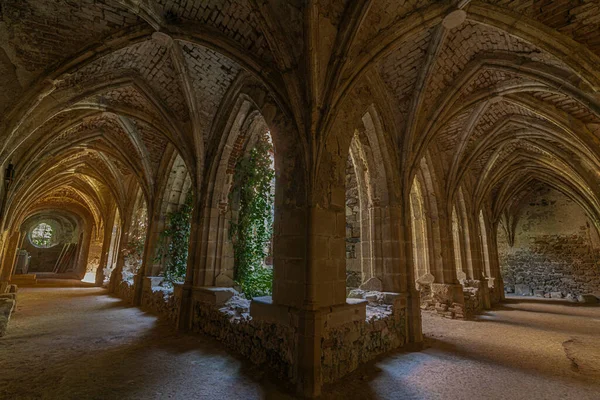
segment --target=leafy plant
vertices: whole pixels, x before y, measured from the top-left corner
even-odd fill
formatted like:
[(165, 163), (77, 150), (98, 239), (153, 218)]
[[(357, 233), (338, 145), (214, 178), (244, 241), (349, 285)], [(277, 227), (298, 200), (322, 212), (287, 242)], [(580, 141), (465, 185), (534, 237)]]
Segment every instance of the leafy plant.
[(235, 262), (234, 279), (241, 287), (244, 294), (250, 298), (272, 294), (273, 270), (265, 266), (264, 262), (269, 252), (269, 247), (273, 231), (273, 212), (274, 198), (273, 185), (275, 174), (271, 157), (272, 146), (266, 133), (258, 142), (247, 157), (242, 158), (237, 164), (235, 170), (235, 183), (234, 190), (231, 195), (239, 195), (239, 212), (237, 220), (231, 224), (231, 235), (233, 242)]
[(160, 233), (160, 243), (155, 261), (164, 260), (164, 266), (162, 274), (166, 282), (171, 285), (176, 282), (184, 281), (187, 268), (188, 248), (191, 226), (191, 218), (193, 209), (192, 205), (193, 197), (190, 190), (183, 205), (176, 211), (169, 213), (167, 217), (167, 227)]

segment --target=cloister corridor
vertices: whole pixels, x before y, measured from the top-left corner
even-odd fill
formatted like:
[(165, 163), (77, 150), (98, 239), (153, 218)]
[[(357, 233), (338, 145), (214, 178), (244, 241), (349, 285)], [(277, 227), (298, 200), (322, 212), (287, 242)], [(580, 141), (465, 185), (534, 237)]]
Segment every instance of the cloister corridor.
[[(0, 343), (0, 399), (285, 399), (292, 398), (288, 388), (279, 386), (277, 380), (230, 351), (214, 339), (204, 335), (179, 333), (166, 323), (136, 307), (129, 306), (97, 287), (66, 287), (59, 282), (47, 287), (22, 288), (11, 329)], [(323, 390), (324, 399), (540, 399), (598, 399), (600, 392), (600, 307), (571, 304), (556, 300), (510, 299), (472, 321), (444, 319), (423, 312), (424, 350), (419, 352), (398, 352), (386, 355), (362, 366), (358, 370)]]

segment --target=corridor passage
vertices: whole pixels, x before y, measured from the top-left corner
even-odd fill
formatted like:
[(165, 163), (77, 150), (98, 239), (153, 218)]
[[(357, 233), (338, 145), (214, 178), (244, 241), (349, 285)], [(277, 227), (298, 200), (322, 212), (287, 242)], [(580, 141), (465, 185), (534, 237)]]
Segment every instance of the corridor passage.
[[(278, 386), (277, 381), (226, 349), (215, 340), (202, 335), (180, 334), (154, 316), (129, 306), (98, 288), (49, 287), (21, 289), (17, 307), (7, 336), (0, 340), (0, 399), (291, 399), (289, 389)], [(570, 305), (565, 302), (535, 300), (531, 299), (512, 299), (474, 321), (450, 320), (424, 313), (423, 319), (426, 347), (423, 351), (393, 353), (363, 366), (334, 385), (324, 387), (324, 399), (600, 399), (600, 307)]]

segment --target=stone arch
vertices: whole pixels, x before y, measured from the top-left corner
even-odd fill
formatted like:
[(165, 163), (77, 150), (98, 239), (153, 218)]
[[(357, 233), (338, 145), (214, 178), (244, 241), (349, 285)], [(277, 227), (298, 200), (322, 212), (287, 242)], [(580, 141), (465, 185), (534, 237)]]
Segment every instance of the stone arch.
[[(229, 194), (233, 185), (234, 169), (238, 159), (251, 149), (260, 135), (269, 133), (273, 143), (276, 178), (275, 193), (275, 209), (273, 247), (275, 283), (273, 289), (273, 296), (277, 297), (280, 292), (287, 297), (291, 294), (283, 288), (288, 280), (293, 281), (288, 273), (288, 279), (283, 271), (290, 268), (300, 268), (298, 263), (302, 258), (288, 246), (292, 237), (300, 247), (305, 240), (305, 233), (300, 225), (292, 231), (289, 227), (281, 228), (282, 220), (295, 219), (298, 212), (306, 204), (304, 188), (305, 170), (301, 170), (305, 164), (303, 145), (294, 126), (272, 99), (252, 78), (246, 77), (225, 100), (220, 113), (221, 117), (215, 126), (224, 131), (224, 135), (214, 136), (210, 146), (204, 181), (203, 197), (200, 201), (199, 214), (202, 229), (199, 248), (202, 254), (196, 254), (198, 261), (194, 273), (194, 282), (198, 285), (214, 285), (229, 286), (233, 284), (234, 259), (232, 246), (229, 240), (229, 223), (235, 216), (229, 200)], [(302, 220), (295, 220), (296, 226)], [(297, 174), (294, 178), (291, 174)]]

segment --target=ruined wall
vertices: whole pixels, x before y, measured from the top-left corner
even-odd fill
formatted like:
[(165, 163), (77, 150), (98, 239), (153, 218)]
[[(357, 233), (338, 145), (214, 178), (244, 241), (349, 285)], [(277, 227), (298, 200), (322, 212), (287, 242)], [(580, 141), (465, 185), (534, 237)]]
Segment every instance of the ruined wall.
[(557, 191), (545, 189), (536, 192), (524, 208), (515, 231), (515, 246), (510, 247), (504, 230), (500, 227), (498, 233), (498, 247), (500, 264), (506, 291), (510, 293), (543, 295), (547, 297), (554, 293), (553, 297), (572, 296), (600, 291), (599, 241), (597, 232), (579, 205)]
[(359, 365), (373, 359), (379, 355), (400, 347), (406, 343), (406, 306), (402, 299), (395, 298), (386, 305), (386, 293), (378, 293), (379, 297), (374, 292), (368, 292), (367, 296), (380, 298), (369, 302), (366, 318), (351, 321), (325, 330), (321, 346), (322, 350), (321, 362), (323, 383), (331, 383), (357, 369)]
[(255, 364), (268, 366), (281, 377), (295, 381), (293, 365), (295, 345), (295, 333), (292, 327), (269, 322), (254, 320), (249, 314), (249, 301), (236, 296), (224, 304), (217, 305), (195, 300), (193, 304), (192, 331), (201, 332), (216, 338), (227, 346), (248, 358)]
[(141, 306), (144, 309), (167, 319), (171, 322), (175, 324), (177, 320), (181, 303), (181, 297), (180, 292), (170, 287), (165, 287), (158, 285), (153, 285), (153, 280), (158, 279), (154, 277), (144, 279), (144, 285), (142, 293)]
[(132, 282), (126, 281), (118, 281), (115, 287), (114, 295), (122, 299), (129, 304), (133, 304), (134, 296), (134, 287)]
[(360, 208), (358, 188), (358, 184), (351, 157), (349, 155), (346, 166), (346, 260), (347, 287), (354, 288), (358, 287), (362, 283), (361, 268), (361, 223)]

